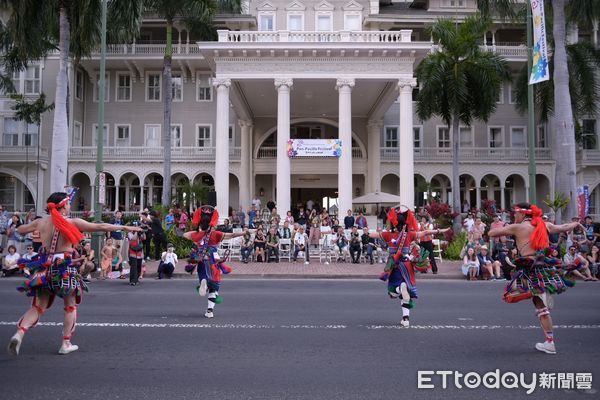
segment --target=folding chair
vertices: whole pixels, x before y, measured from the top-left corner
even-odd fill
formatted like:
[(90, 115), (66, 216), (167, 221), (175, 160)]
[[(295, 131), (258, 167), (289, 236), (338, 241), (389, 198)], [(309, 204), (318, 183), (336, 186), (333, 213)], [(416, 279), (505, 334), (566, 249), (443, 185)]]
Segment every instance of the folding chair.
[(442, 253), (439, 239), (432, 239), (433, 250), (434, 256), (435, 259), (440, 261), (440, 262), (444, 261), (442, 259)]
[(279, 258), (280, 260), (285, 258), (286, 259), (290, 262), (291, 262), (292, 250), (292, 246), (291, 239), (287, 238), (289, 239), (280, 239), (279, 242)]

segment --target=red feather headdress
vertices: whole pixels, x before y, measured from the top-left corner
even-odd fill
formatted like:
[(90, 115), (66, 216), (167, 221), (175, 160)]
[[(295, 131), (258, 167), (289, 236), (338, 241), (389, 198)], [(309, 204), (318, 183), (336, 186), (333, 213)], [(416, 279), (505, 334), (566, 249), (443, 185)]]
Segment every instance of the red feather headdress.
[(548, 231), (545, 223), (542, 218), (543, 213), (542, 210), (535, 205), (531, 205), (530, 209), (524, 209), (517, 206), (513, 207), (514, 212), (520, 212), (526, 215), (531, 216), (531, 223), (535, 228), (533, 232), (530, 237), (529, 244), (533, 250), (539, 250), (544, 249), (549, 246), (549, 242)]
[(194, 226), (199, 226), (201, 220), (202, 214), (211, 214), (211, 220), (209, 226), (213, 228), (217, 226), (219, 218), (219, 214), (217, 210), (211, 206), (205, 205), (196, 209), (193, 216), (192, 222)]
[(409, 208), (405, 211), (401, 213), (401, 207), (396, 207), (389, 210), (388, 219), (391, 223), (393, 227), (397, 227), (398, 223), (398, 214), (406, 214), (405, 218), (405, 222), (408, 227), (408, 230), (418, 230), (418, 224), (413, 212)]
[(55, 203), (47, 203), (48, 211), (52, 218), (52, 222), (55, 227), (61, 234), (65, 236), (70, 243), (77, 245), (80, 241), (84, 239), (83, 235), (76, 226), (65, 218), (58, 210), (66, 205), (70, 201), (68, 196), (57, 204)]

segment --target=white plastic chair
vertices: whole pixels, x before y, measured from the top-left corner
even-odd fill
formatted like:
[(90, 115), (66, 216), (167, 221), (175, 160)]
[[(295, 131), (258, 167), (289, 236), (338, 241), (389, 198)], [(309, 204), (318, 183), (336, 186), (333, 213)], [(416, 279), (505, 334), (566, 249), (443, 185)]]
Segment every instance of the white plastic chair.
[(279, 242), (279, 255), (280, 261), (283, 257), (289, 261), (287, 262), (291, 262), (292, 251), (291, 248), (292, 248), (291, 239), (280, 239)]
[(442, 253), (439, 239), (432, 239), (433, 251), (434, 255), (434, 259), (438, 260), (438, 258), (441, 263), (442, 261)]

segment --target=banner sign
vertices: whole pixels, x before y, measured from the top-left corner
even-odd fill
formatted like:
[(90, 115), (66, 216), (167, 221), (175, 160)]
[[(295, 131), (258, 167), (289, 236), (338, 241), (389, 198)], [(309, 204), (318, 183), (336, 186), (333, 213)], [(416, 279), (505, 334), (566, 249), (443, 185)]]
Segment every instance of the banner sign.
[(338, 139), (288, 139), (287, 152), (289, 158), (302, 157), (335, 157), (339, 158), (341, 156), (342, 148), (342, 141)]
[(75, 197), (79, 189), (78, 187), (70, 186), (64, 186), (65, 191), (67, 194), (69, 198), (69, 202), (72, 206)]
[(589, 187), (588, 185), (585, 185), (578, 187), (577, 192), (578, 214), (581, 222), (589, 212), (590, 202), (590, 198)]
[(534, 36), (533, 41), (532, 67), (529, 84), (535, 84), (544, 81), (549, 80), (549, 64), (547, 50), (546, 30), (544, 8), (544, 4), (543, 0), (532, 0), (531, 2), (533, 29)]
[(102, 172), (98, 175), (99, 182), (98, 197), (98, 203), (103, 205), (106, 204), (106, 174)]

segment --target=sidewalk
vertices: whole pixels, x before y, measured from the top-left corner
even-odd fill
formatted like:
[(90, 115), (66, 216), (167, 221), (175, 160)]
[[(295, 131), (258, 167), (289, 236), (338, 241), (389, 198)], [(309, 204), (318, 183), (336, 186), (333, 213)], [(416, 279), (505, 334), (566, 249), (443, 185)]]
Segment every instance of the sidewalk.
[[(327, 265), (316, 260), (311, 261), (307, 266), (302, 261), (294, 262), (281, 261), (277, 263), (251, 263), (245, 264), (235, 260), (226, 263), (234, 270), (227, 276), (238, 278), (264, 278), (295, 279), (310, 278), (333, 279), (349, 278), (354, 279), (376, 279), (383, 270), (384, 264), (372, 264), (364, 263), (358, 264), (333, 262)], [(445, 261), (438, 264), (438, 274), (434, 275), (430, 269), (427, 274), (417, 273), (417, 279), (464, 279), (460, 267), (461, 261)], [(191, 275), (183, 270), (188, 261), (181, 259), (175, 269), (174, 278), (191, 278), (196, 279), (196, 274)], [(146, 261), (146, 276), (154, 279), (157, 275), (158, 261)]]

